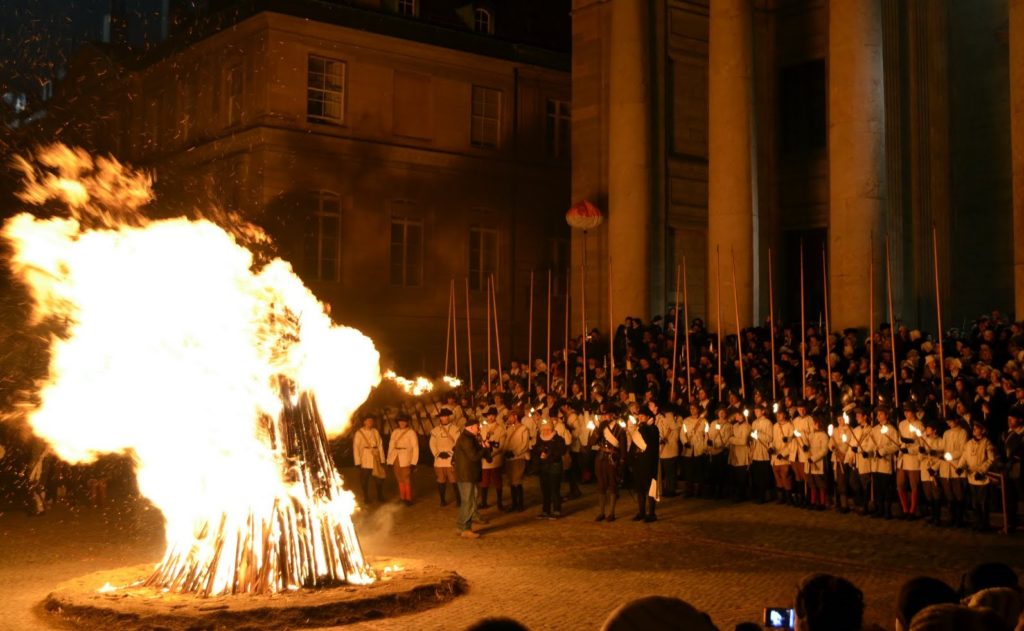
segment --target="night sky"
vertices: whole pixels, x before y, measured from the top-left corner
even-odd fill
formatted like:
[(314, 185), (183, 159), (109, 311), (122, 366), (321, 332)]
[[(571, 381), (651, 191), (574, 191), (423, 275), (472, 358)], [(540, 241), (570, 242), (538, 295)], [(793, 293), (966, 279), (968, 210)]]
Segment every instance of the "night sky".
[[(82, 42), (101, 39), (104, 14), (109, 12), (110, 0), (0, 0), (0, 93), (11, 90), (27, 92), (31, 98), (38, 96), (41, 82), (55, 75), (56, 69), (72, 57)], [(142, 16), (155, 14), (160, 5), (160, 0), (127, 0), (125, 4), (134, 24), (130, 34), (134, 42), (158, 34), (158, 24), (145, 27)]]

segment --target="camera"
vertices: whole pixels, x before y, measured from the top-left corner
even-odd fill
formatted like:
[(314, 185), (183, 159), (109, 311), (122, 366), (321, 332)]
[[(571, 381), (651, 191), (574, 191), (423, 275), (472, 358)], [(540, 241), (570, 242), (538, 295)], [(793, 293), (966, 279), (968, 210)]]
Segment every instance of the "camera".
[(763, 618), (763, 624), (766, 628), (773, 629), (795, 629), (796, 623), (795, 609), (791, 608), (777, 607), (769, 607), (764, 609)]

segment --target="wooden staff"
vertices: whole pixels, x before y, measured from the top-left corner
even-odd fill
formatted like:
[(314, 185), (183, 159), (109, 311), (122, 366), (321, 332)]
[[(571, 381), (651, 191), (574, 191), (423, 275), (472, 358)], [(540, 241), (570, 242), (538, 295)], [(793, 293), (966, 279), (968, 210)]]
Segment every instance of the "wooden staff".
[(893, 316), (892, 281), (890, 258), (890, 244), (887, 236), (886, 243), (886, 263), (887, 285), (888, 313), (890, 328), (890, 339), (892, 359), (892, 372), (894, 395), (894, 405), (898, 408), (899, 404), (898, 387), (897, 356), (895, 342), (895, 324)]
[[(690, 341), (688, 333), (689, 329), (688, 304), (686, 258), (684, 254), (682, 261), (683, 294), (684, 312), (684, 325), (686, 329), (684, 340), (685, 342), (685, 354), (686, 360), (684, 367), (686, 372), (687, 394), (687, 401), (688, 403), (692, 393), (690, 373), (689, 370), (691, 358), (690, 351)], [(677, 328), (677, 336), (678, 334), (678, 326)]]
[(732, 267), (732, 277), (734, 304), (735, 323), (737, 331), (737, 346), (739, 362), (741, 393), (741, 399), (746, 402), (745, 378), (744, 371), (741, 329), (738, 306), (738, 292), (736, 284), (736, 271), (734, 251), (730, 246), (730, 251)]
[(474, 384), (472, 348), (471, 320), (470, 315), (470, 303), (469, 280), (467, 276), (465, 284), (466, 310), (467, 346), (470, 390), (471, 393), (475, 391)]
[(675, 386), (677, 379), (679, 326), (680, 280), (681, 268), (677, 265), (675, 284), (675, 301), (674, 324), (673, 349), (672, 354), (672, 381), (670, 387), (670, 403), (674, 403), (675, 399)]
[(531, 269), (530, 276), (529, 317), (528, 340), (528, 354), (527, 361), (528, 383), (527, 392), (532, 393), (532, 383), (533, 371), (532, 360), (534, 313), (534, 271)]
[(582, 364), (583, 368), (582, 375), (584, 400), (588, 402), (589, 396), (587, 378), (587, 369), (588, 369), (586, 348), (587, 336), (586, 309), (585, 287), (586, 281), (586, 262), (581, 265), (581, 317), (582, 323), (581, 342)]
[(608, 286), (609, 290), (608, 297), (609, 332), (608, 334), (609, 352), (608, 356), (609, 360), (608, 387), (610, 392), (613, 380), (615, 362), (614, 353), (614, 338), (615, 330), (613, 308), (613, 293), (611, 280), (612, 276), (612, 268), (611, 257), (609, 257), (608, 278), (609, 279)]
[(448, 303), (448, 310), (446, 326), (446, 343), (444, 369), (443, 374), (448, 376), (449, 358), (449, 354), (451, 347), (451, 339), (452, 319), (453, 315), (452, 310), (452, 298), (454, 290), (454, 280), (451, 280)]
[(452, 326), (453, 348), (455, 378), (459, 377), (459, 363), (457, 325), (457, 310), (455, 282), (453, 277), (451, 281), (450, 302), (450, 307), (452, 315)]
[(551, 382), (552, 363), (551, 352), (551, 317), (552, 295), (552, 273), (549, 268), (547, 275), (547, 312), (546, 316), (547, 320), (547, 331), (546, 352), (545, 356), (546, 368), (547, 386), (546, 391), (550, 394)]
[(502, 378), (502, 361), (500, 341), (500, 335), (498, 309), (496, 298), (496, 282), (492, 273), (491, 278), (491, 290), (492, 308), (497, 365), (498, 377), (497, 390), (502, 393), (504, 389)]
[[(564, 383), (563, 388), (564, 392), (564, 396), (569, 397), (570, 381), (568, 359), (569, 327), (571, 295), (571, 288), (567, 286), (565, 294), (565, 311), (564, 334), (563, 371)], [(568, 279), (568, 272), (566, 275)]]
[(806, 398), (806, 345), (805, 341), (806, 333), (805, 306), (804, 267), (803, 242), (801, 237), (800, 244), (800, 303), (801, 325), (801, 366), (802, 384), (801, 399)]
[(721, 308), (720, 251), (719, 245), (716, 244), (716, 300), (718, 348), (717, 357), (718, 385), (718, 400), (721, 404), (724, 385), (724, 376), (722, 372), (722, 364), (721, 359), (723, 351), (723, 344)]
[(826, 337), (825, 344), (827, 378), (828, 382), (828, 394), (830, 413), (834, 410), (833, 403), (833, 390), (831, 378), (832, 374), (830, 362), (830, 353), (829, 349), (830, 337), (829, 304), (828, 275), (827, 261), (825, 245), (823, 243), (822, 248), (823, 290), (824, 292), (824, 325)]
[(939, 409), (941, 414), (944, 409), (945, 391), (944, 368), (943, 332), (941, 300), (939, 276), (939, 265), (937, 239), (936, 229), (934, 223), (932, 227), (933, 259), (938, 333), (937, 338), (940, 372), (940, 387), (941, 397)]
[(486, 353), (486, 363), (487, 363), (485, 380), (487, 393), (490, 394), (491, 390), (491, 379), (490, 374), (492, 365), (491, 356), (491, 314), (490, 287), (491, 280), (489, 275), (486, 280), (486, 342), (487, 346)]
[(770, 328), (769, 328), (771, 347), (771, 368), (772, 390), (772, 400), (777, 401), (776, 357), (777, 359), (775, 344), (776, 344), (774, 327), (775, 321), (773, 281), (773, 274), (772, 251), (769, 246), (768, 251), (769, 310), (770, 311), (769, 320)]
[(870, 346), (869, 347), (869, 394), (871, 401), (871, 406), (876, 405), (874, 372), (875, 366), (875, 349), (873, 333), (874, 333), (874, 303), (873, 280), (874, 271), (873, 248), (873, 230), (870, 238), (871, 242), (869, 264), (869, 274), (868, 278), (869, 290), (869, 331), (868, 333)]

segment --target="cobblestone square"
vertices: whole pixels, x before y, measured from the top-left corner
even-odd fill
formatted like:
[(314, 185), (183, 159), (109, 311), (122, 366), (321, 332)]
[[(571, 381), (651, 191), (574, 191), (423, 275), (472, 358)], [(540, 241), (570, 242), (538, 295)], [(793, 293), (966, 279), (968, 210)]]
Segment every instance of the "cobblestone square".
[[(616, 523), (594, 523), (596, 500), (591, 487), (584, 486), (584, 496), (565, 505), (566, 516), (557, 521), (537, 520), (539, 495), (534, 478), (527, 481), (527, 512), (505, 515), (492, 508), (483, 512), (491, 522), (481, 527), (482, 539), (471, 541), (456, 537), (454, 505), (440, 509), (428, 472), (419, 470), (416, 480), (417, 501), (411, 508), (392, 502), (360, 512), (356, 522), (367, 555), (414, 557), (461, 573), (470, 583), (469, 593), (444, 606), (416, 614), (351, 626), (346, 629), (459, 629), (486, 615), (509, 615), (536, 629), (596, 629), (611, 610), (626, 600), (650, 594), (675, 595), (710, 613), (719, 628), (728, 629), (740, 621), (758, 621), (764, 606), (788, 606), (800, 577), (817, 570), (849, 577), (865, 592), (869, 619), (891, 629), (896, 592), (903, 580), (922, 573), (939, 577), (956, 586), (963, 571), (979, 560), (1002, 559), (1024, 572), (1024, 548), (1019, 537), (931, 528), (920, 522), (888, 521), (778, 506), (703, 500), (666, 499), (659, 507), (659, 521), (650, 525), (630, 521), (636, 507), (628, 494), (621, 499)], [(0, 515), (0, 589), (5, 595), (0, 629), (22, 630), (54, 628), (33, 610), (55, 583), (100, 569), (158, 560), (162, 550), (160, 519), (154, 510), (132, 509), (72, 512), (62, 508), (32, 519), (18, 512)]]

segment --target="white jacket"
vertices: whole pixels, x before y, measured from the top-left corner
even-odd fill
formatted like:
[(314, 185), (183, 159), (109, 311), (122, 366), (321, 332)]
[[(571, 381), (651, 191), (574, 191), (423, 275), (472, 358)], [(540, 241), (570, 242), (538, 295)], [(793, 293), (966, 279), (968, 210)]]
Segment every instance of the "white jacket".
[(838, 469), (841, 465), (848, 467), (855, 464), (855, 455), (851, 448), (856, 444), (855, 440), (854, 429), (848, 425), (841, 423), (834, 430), (829, 442), (829, 449), (834, 453), (833, 464), (834, 468)]
[[(912, 423), (905, 419), (899, 423), (899, 438), (901, 443), (901, 447), (906, 448), (907, 453), (900, 453), (897, 459), (897, 467), (902, 470), (913, 471), (920, 469), (921, 440), (917, 432), (923, 435), (923, 425), (918, 422)], [(908, 440), (912, 442), (905, 442)]]
[(683, 457), (698, 457), (704, 455), (706, 448), (706, 436), (704, 432), (705, 420), (697, 416), (690, 416), (685, 419), (681, 426), (679, 434), (679, 440), (681, 447), (681, 452)]
[(504, 460), (503, 453), (505, 437), (505, 426), (502, 421), (498, 420), (493, 422), (480, 423), (480, 435), (483, 440), (491, 441), (497, 443), (492, 452), (492, 457), (490, 460), (484, 459), (481, 464), (483, 469), (493, 469), (502, 467)]
[[(708, 424), (708, 431), (705, 440), (705, 452), (713, 456), (720, 454), (727, 449), (731, 432), (731, 424), (727, 421), (712, 420)], [(712, 446), (708, 447), (706, 441), (712, 441)]]
[[(771, 421), (765, 417), (760, 417), (755, 419), (751, 425), (751, 460), (761, 462), (770, 460), (769, 448), (773, 443), (773, 426)], [(754, 434), (756, 431), (756, 439)]]
[(400, 428), (391, 433), (389, 442), (387, 464), (403, 467), (415, 466), (418, 462), (419, 449), (417, 434), (410, 428)]
[(963, 479), (966, 475), (957, 472), (958, 464), (963, 454), (964, 447), (968, 439), (967, 431), (962, 426), (957, 426), (943, 432), (943, 452), (952, 455), (948, 461), (944, 458), (940, 470), (940, 477), (943, 479)]
[(369, 429), (361, 428), (356, 432), (353, 442), (353, 454), (355, 466), (367, 469), (373, 469), (375, 457), (378, 463), (384, 463), (385, 457), (382, 438), (376, 428)]
[(964, 446), (961, 458), (956, 462), (957, 466), (964, 469), (969, 484), (973, 486), (984, 486), (989, 484), (987, 472), (995, 461), (995, 449), (991, 442), (986, 438), (969, 440)]
[(825, 431), (817, 430), (812, 433), (808, 442), (810, 449), (806, 454), (807, 458), (807, 473), (811, 475), (825, 475), (825, 459), (828, 453), (829, 437)]
[(661, 446), (660, 445), (659, 457), (663, 459), (678, 457), (680, 444), (679, 439), (681, 424), (673, 414), (660, 414), (655, 418), (655, 423), (658, 427)]
[[(794, 435), (797, 431), (801, 436), (794, 440), (789, 441), (792, 446), (790, 456), (791, 462), (806, 462), (807, 456), (801, 447), (809, 444), (810, 437), (813, 432), (813, 420), (811, 416), (798, 416), (792, 420), (794, 431)], [(799, 443), (794, 446), (794, 442)]]
[(899, 451), (898, 429), (891, 424), (883, 425), (879, 424), (872, 428), (870, 435), (872, 445), (871, 469), (872, 473), (890, 474), (894, 472), (895, 456)]
[(523, 460), (529, 458), (529, 452), (534, 442), (529, 430), (524, 424), (520, 423), (510, 428), (506, 427), (505, 438), (503, 448), (506, 452), (512, 452), (511, 460)]
[[(452, 465), (452, 456), (455, 443), (461, 432), (452, 422), (446, 426), (440, 425), (434, 428), (431, 432), (429, 442), (429, 446), (434, 458), (434, 466), (441, 468), (450, 468)], [(440, 458), (439, 454), (443, 452), (448, 453), (448, 458)]]
[(793, 435), (794, 428), (791, 421), (788, 420), (774, 424), (772, 433), (772, 445), (776, 452), (773, 459), (773, 466), (788, 465), (791, 461), (792, 457), (791, 453), (796, 441)]
[[(937, 436), (930, 438), (926, 436), (920, 439), (920, 452), (919, 463), (922, 482), (937, 482), (943, 461), (943, 440), (941, 436)], [(938, 455), (932, 455), (933, 451), (938, 452)]]
[(749, 466), (751, 459), (749, 440), (751, 429), (750, 424), (745, 420), (732, 423), (729, 438), (729, 455), (728, 464), (731, 466)]

